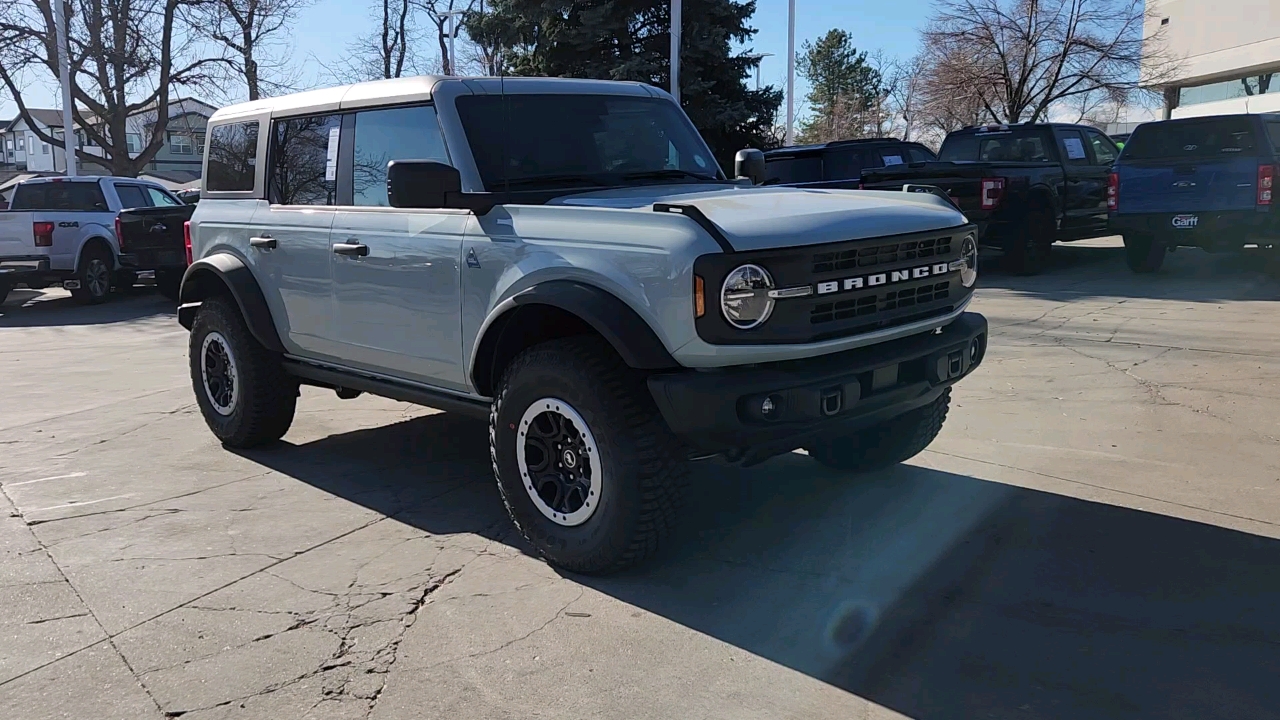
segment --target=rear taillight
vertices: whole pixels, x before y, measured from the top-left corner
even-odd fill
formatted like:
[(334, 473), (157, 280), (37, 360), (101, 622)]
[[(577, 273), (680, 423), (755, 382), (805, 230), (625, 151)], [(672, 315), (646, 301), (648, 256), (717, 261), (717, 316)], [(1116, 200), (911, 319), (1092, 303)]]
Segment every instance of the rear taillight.
[(998, 207), (1002, 200), (1005, 184), (1005, 178), (983, 178), (981, 181), (981, 209), (986, 210), (992, 210)]
[(33, 234), (36, 247), (52, 247), (55, 224), (52, 222), (33, 222)]
[(114, 221), (114, 226), (117, 243), (120, 251), (124, 252), (125, 248), (124, 237), (122, 231), (122, 223), (120, 217), (117, 215)]
[(1265, 164), (1258, 167), (1256, 204), (1260, 206), (1268, 206), (1272, 204), (1272, 197), (1275, 174), (1275, 165)]
[(1118, 201), (1119, 183), (1118, 174), (1113, 172), (1108, 175), (1107, 196), (1107, 206), (1108, 210), (1113, 212), (1118, 211)]
[(183, 227), (183, 232), (186, 260), (189, 266), (193, 260), (193, 255), (191, 231), (190, 221), (185, 221)]

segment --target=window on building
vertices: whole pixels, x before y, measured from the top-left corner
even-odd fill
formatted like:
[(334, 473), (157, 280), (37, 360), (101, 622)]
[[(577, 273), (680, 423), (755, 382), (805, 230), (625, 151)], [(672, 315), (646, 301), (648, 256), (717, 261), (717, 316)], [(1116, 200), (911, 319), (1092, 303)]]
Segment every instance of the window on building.
[(191, 136), (188, 134), (171, 132), (169, 135), (169, 140), (171, 151), (174, 155), (194, 155), (194, 147)]
[(353, 204), (360, 206), (387, 206), (386, 170), (389, 161), (401, 159), (415, 159), (434, 160), (447, 163), (448, 158), (434, 108), (430, 106), (418, 106), (367, 111), (356, 114), (354, 143)]
[(274, 124), (269, 155), (271, 170), (269, 175), (268, 194), (270, 203), (288, 205), (336, 205), (336, 166), (340, 119), (340, 115), (325, 115), (279, 120)]
[(126, 133), (126, 141), (127, 151), (130, 153), (140, 153), (142, 150), (142, 141), (140, 133)]
[(254, 189), (259, 129), (258, 121), (243, 123), (231, 123), (210, 128), (210, 144), (205, 181), (205, 188), (210, 191), (250, 191)]
[(1280, 93), (1280, 71), (1241, 77), (1193, 87), (1180, 88), (1178, 105), (1183, 106), (1276, 93)]
[(197, 155), (203, 156), (206, 139), (205, 133), (201, 132), (195, 134), (193, 140), (195, 147), (195, 151)]
[(46, 155), (50, 154), (50, 148), (51, 146), (47, 143), (41, 143), (42, 153)]
[(20, 152), (25, 152), (25, 138), (20, 136), (16, 139), (17, 145), (17, 150)]

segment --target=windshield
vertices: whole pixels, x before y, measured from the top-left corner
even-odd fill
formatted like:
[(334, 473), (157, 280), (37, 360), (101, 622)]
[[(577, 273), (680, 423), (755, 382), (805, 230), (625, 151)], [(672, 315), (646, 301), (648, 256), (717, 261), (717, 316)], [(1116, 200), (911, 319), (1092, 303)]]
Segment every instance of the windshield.
[(724, 179), (714, 158), (690, 122), (676, 106), (664, 99), (606, 95), (538, 94), (467, 96), (455, 101), (479, 174), (487, 189), (497, 190), (507, 183), (521, 190), (626, 185), (659, 182), (693, 182)]

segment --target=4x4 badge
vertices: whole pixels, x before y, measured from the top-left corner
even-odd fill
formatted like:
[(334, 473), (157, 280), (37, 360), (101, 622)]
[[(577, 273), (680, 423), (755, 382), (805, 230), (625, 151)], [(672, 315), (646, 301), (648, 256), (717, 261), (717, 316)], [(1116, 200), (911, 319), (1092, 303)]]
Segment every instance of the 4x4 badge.
[(481, 265), (473, 249), (469, 249), (466, 258), (466, 263), (468, 267), (477, 269), (481, 267)]

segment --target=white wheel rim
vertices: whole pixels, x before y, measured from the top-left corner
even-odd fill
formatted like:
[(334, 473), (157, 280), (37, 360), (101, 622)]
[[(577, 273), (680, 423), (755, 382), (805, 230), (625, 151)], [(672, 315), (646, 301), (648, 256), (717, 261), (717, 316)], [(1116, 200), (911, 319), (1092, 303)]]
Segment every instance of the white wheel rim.
[(229, 416), (234, 412), (238, 404), (239, 382), (236, 361), (230, 345), (222, 334), (215, 331), (207, 334), (203, 340), (199, 358), (204, 392), (215, 412), (224, 416)]
[(598, 508), (605, 485), (598, 446), (585, 420), (571, 405), (557, 398), (542, 398), (530, 404), (517, 425), (516, 451), (521, 484), (536, 508), (547, 518), (558, 525), (572, 527), (585, 523)]

